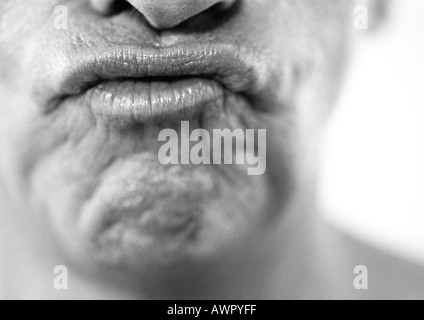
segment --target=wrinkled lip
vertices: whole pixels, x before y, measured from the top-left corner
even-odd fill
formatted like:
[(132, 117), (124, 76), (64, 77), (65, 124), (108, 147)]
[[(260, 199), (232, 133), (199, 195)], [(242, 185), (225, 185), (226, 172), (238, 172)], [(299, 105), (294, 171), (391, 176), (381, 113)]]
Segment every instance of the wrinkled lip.
[(167, 118), (178, 113), (194, 112), (205, 104), (223, 97), (224, 89), (236, 93), (249, 93), (253, 91), (258, 82), (258, 75), (254, 66), (235, 46), (211, 44), (200, 44), (168, 47), (164, 48), (136, 46), (122, 46), (105, 50), (100, 48), (62, 59), (49, 76), (47, 85), (43, 83), (39, 85), (42, 89), (49, 87), (49, 98), (44, 104), (48, 112), (60, 106), (62, 100), (75, 96), (85, 96), (85, 102), (88, 102), (95, 111), (109, 119), (125, 121), (129, 119), (148, 122)]
[(114, 81), (102, 83), (87, 91), (83, 98), (85, 104), (89, 106), (94, 114), (105, 122), (120, 127), (130, 126), (133, 124), (151, 124), (163, 122), (172, 122), (192, 119), (199, 116), (205, 107), (212, 105), (218, 108), (223, 108), (225, 92), (222, 86), (217, 82), (199, 78), (188, 78), (168, 82), (164, 81), (154, 81), (150, 82), (140, 81)]

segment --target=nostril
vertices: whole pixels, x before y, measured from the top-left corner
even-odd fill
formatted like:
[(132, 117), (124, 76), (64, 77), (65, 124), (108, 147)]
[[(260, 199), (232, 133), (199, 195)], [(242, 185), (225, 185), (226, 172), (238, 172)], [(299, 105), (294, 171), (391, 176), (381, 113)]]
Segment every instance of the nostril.
[[(182, 25), (186, 22), (191, 21), (204, 22), (203, 26), (209, 25), (218, 15), (225, 16), (225, 11), (229, 11), (237, 0), (90, 0), (92, 7), (98, 12), (104, 15), (109, 15), (136, 9), (153, 28), (166, 30), (172, 28)], [(205, 19), (206, 16), (213, 19)], [(202, 25), (202, 23), (196, 23), (196, 25)], [(202, 17), (202, 19), (195, 19), (198, 17)]]
[(108, 0), (91, 0), (91, 4), (93, 8), (94, 9), (98, 12), (105, 15), (109, 15), (114, 14), (121, 13), (121, 12), (133, 9), (133, 7), (130, 3), (126, 1)]
[(225, 11), (226, 11), (233, 6), (235, 1), (226, 1), (222, 2), (219, 2), (215, 4), (211, 7), (204, 12), (212, 15), (217, 14), (219, 14)]
[(229, 19), (235, 14), (239, 11), (240, 7), (241, 1), (228, 1), (215, 3), (214, 5), (197, 15), (183, 22), (179, 26), (181, 30), (185, 29), (189, 29), (196, 30), (199, 32), (207, 31), (215, 28), (223, 23)]
[(226, 3), (220, 3), (222, 2), (214, 4), (212, 7), (211, 7), (203, 12), (202, 15), (206, 15), (215, 16), (219, 14), (228, 9), (229, 5)]

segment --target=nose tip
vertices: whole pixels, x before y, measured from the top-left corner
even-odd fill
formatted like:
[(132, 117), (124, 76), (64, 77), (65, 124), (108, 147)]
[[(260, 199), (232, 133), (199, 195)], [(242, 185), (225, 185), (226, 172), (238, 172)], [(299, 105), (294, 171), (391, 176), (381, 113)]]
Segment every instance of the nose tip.
[(227, 7), (231, 6), (236, 0), (127, 0), (132, 6), (142, 13), (152, 26), (159, 29), (166, 29), (174, 27), (191, 18), (196, 16), (217, 4), (221, 4)]

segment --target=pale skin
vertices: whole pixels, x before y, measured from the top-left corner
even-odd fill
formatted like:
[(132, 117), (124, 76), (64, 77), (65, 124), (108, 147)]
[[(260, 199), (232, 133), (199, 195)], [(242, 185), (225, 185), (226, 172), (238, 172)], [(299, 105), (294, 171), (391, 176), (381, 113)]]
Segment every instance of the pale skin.
[[(0, 143), (1, 207), (0, 222), (1, 245), (0, 294), (6, 298), (77, 299), (225, 298), (336, 298), (424, 298), (423, 277), (420, 269), (368, 248), (328, 226), (318, 218), (315, 197), (316, 147), (321, 131), (335, 102), (351, 43), (353, 1), (325, 0), (229, 0), (175, 1), (141, 0), (101, 0), (57, 1), (3, 0), (0, 5)], [(221, 177), (216, 168), (178, 166), (169, 170), (155, 163), (159, 123), (150, 124), (142, 136), (137, 126), (120, 130), (97, 118), (69, 97), (61, 100), (55, 86), (60, 69), (82, 50), (119, 46), (135, 43), (163, 49), (181, 43), (230, 43), (238, 47), (241, 55), (246, 54), (258, 72), (257, 82), (247, 106), (236, 102), (216, 117), (214, 124), (232, 128), (246, 126), (268, 129), (268, 170), (262, 177), (248, 177), (243, 170), (230, 169)], [(373, 275), (373, 286), (367, 291), (355, 291), (353, 270), (358, 265), (367, 265)], [(66, 265), (69, 270), (69, 290), (59, 291), (52, 286), (56, 265)], [(55, 19), (54, 8), (63, 4), (68, 10), (68, 28), (64, 30), (53, 29)], [(148, 214), (128, 209), (128, 204), (140, 198), (149, 200)], [(55, 112), (46, 112), (47, 101), (62, 100)], [(108, 229), (93, 227), (95, 218), (113, 227)], [(131, 224), (133, 216), (148, 216), (136, 225)]]

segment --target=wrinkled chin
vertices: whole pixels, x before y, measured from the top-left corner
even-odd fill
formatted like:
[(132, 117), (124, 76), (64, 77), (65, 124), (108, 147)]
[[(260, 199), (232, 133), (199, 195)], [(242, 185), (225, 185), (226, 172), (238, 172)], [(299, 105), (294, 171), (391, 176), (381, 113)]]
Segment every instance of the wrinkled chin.
[[(233, 179), (230, 173), (220, 172), (220, 168), (213, 166), (196, 167), (179, 165), (163, 166), (158, 163), (155, 155), (146, 153), (117, 162), (104, 174), (101, 182), (91, 197), (82, 207), (76, 219), (67, 217), (56, 225), (61, 236), (66, 235), (65, 243), (79, 256), (83, 253), (85, 264), (89, 258), (92, 263), (112, 268), (136, 270), (146, 270), (146, 268), (169, 267), (183, 263), (188, 264), (196, 264), (217, 259), (223, 254), (241, 244), (262, 221), (266, 204), (264, 193), (266, 189), (263, 177)], [(73, 225), (65, 224), (65, 221), (72, 221)], [(74, 212), (68, 211), (69, 215), (74, 216)], [(230, 169), (224, 167), (222, 171)]]

